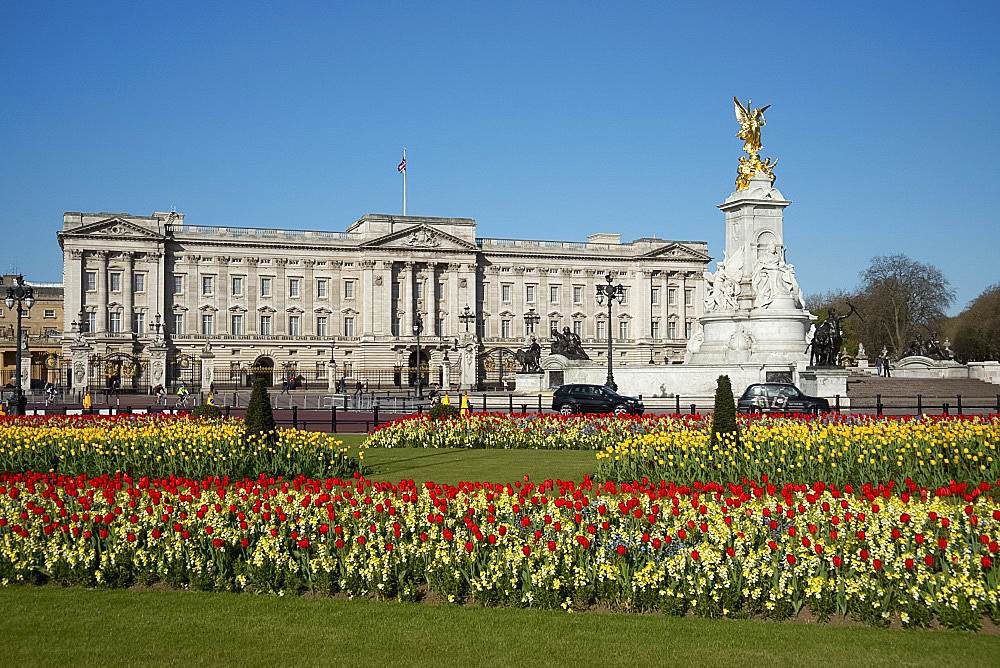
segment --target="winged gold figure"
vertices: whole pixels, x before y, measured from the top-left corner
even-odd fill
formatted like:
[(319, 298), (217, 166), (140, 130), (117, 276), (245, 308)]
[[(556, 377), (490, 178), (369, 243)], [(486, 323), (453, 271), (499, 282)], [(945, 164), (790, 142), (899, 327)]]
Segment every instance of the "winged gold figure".
[(742, 127), (736, 136), (744, 141), (744, 150), (749, 156), (756, 157), (761, 148), (760, 128), (766, 124), (764, 113), (771, 105), (758, 109), (753, 109), (749, 98), (746, 108), (738, 100), (734, 95), (734, 102), (736, 119)]

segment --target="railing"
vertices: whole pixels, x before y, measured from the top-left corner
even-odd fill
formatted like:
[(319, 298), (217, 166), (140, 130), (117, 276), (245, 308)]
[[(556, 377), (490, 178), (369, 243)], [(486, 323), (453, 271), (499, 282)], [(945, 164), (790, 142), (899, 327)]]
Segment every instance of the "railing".
[(299, 237), (332, 238), (342, 240), (360, 241), (364, 238), (364, 234), (353, 232), (304, 230), (296, 229), (276, 229), (241, 227), (195, 225), (168, 223), (165, 230), (170, 234), (185, 233), (267, 237)]

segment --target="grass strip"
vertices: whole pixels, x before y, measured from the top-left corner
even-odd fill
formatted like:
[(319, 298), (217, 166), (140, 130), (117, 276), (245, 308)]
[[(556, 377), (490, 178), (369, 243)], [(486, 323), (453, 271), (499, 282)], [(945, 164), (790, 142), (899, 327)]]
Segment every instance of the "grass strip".
[(535, 665), (673, 665), (808, 666), (833, 665), (924, 666), (961, 665), (965, 667), (996, 665), (1000, 654), (1000, 637), (947, 631), (901, 631), (863, 627), (683, 618), (654, 615), (596, 614), (573, 615), (561, 612), (323, 599), (263, 597), (178, 591), (102, 590), (49, 587), (0, 587), (0, 642), (7, 665), (351, 665)]

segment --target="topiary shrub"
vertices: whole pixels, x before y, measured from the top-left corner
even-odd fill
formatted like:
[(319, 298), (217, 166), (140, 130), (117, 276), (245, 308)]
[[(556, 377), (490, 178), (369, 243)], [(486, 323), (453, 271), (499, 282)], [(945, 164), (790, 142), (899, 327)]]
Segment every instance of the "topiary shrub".
[(734, 444), (739, 442), (738, 428), (736, 418), (736, 408), (729, 375), (721, 375), (718, 379), (715, 397), (711, 436), (713, 444), (719, 443), (726, 435)]
[(455, 405), (439, 403), (432, 406), (427, 412), (428, 417), (434, 420), (438, 420), (460, 416), (460, 411)]
[(195, 407), (191, 412), (194, 417), (205, 418), (220, 418), (222, 415), (222, 410), (217, 406), (208, 404), (204, 404)]
[(262, 437), (272, 443), (276, 440), (276, 427), (269, 395), (265, 386), (265, 377), (261, 375), (254, 375), (252, 391), (246, 414), (245, 421), (244, 440), (248, 441), (253, 437)]

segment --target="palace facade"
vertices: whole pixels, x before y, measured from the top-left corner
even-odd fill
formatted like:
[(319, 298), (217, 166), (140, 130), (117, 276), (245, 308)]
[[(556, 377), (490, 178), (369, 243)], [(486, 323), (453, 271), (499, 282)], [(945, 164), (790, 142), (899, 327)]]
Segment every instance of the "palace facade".
[[(325, 386), (331, 369), (352, 388), (359, 381), (381, 389), (413, 384), (419, 359), (423, 383), (458, 383), (457, 339), (467, 331), (477, 338), (478, 386), (497, 386), (514, 380), (514, 353), (536, 337), (547, 353), (552, 329), (574, 331), (593, 361), (606, 362), (607, 336), (614, 337), (615, 366), (681, 362), (690, 332), (702, 313), (708, 257), (706, 243), (643, 238), (622, 244), (619, 234), (593, 234), (584, 242), (481, 238), (472, 219), (366, 214), (343, 231), (222, 227), (185, 224), (183, 214), (66, 213), (58, 237), (64, 256), (65, 295), (63, 357), (88, 349), (90, 385), (100, 384), (113, 374), (124, 388), (149, 389), (142, 370), (152, 345), (167, 347), (168, 382), (200, 383), (199, 364), (211, 357), (217, 389), (246, 386), (251, 368), (272, 370), (274, 378), (294, 376), (307, 387)], [(596, 287), (613, 271), (614, 281), (625, 285), (625, 299), (611, 314), (595, 300)]]

